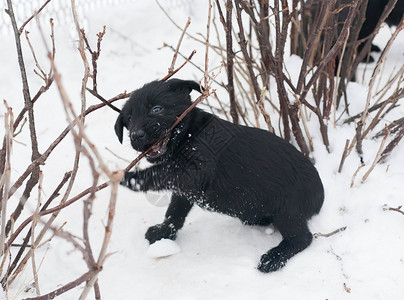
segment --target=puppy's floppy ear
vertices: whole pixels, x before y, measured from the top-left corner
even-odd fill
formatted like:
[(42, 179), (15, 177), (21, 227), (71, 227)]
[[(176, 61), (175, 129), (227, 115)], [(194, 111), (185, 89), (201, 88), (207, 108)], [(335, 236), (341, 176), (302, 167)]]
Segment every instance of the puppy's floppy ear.
[(188, 93), (189, 95), (193, 89), (194, 90), (195, 90), (201, 93), (202, 93), (200, 85), (197, 82), (190, 80), (171, 79), (167, 81), (168, 88), (173, 91), (183, 91)]
[(125, 126), (123, 118), (122, 113), (120, 113), (115, 123), (114, 129), (120, 143), (122, 144), (123, 140), (123, 127)]

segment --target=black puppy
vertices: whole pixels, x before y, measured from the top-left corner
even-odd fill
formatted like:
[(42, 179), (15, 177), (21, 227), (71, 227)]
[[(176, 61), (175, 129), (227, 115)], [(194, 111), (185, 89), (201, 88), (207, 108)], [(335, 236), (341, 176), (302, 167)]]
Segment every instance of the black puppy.
[[(288, 259), (309, 246), (313, 238), (307, 226), (307, 220), (319, 211), (323, 203), (324, 193), (322, 184), (316, 169), (309, 160), (286, 141), (265, 130), (237, 125), (223, 120), (196, 107), (177, 125), (167, 138), (161, 141), (146, 157), (154, 165), (144, 170), (126, 173), (122, 184), (136, 191), (150, 191), (171, 190), (173, 194), (163, 223), (149, 228), (145, 237), (151, 244), (161, 239), (175, 239), (177, 231), (183, 226), (186, 217), (194, 204), (208, 210), (218, 212), (239, 218), (244, 224), (266, 226), (272, 224), (279, 230), (283, 237), (282, 242), (262, 256), (258, 269), (264, 272), (275, 271), (284, 266)], [(154, 81), (135, 91), (124, 106), (115, 124), (115, 131), (121, 143), (123, 138), (123, 128), (128, 129), (132, 147), (138, 151), (144, 151), (164, 135), (182, 112), (191, 105), (190, 92), (201, 89), (196, 82), (172, 79), (166, 82)]]

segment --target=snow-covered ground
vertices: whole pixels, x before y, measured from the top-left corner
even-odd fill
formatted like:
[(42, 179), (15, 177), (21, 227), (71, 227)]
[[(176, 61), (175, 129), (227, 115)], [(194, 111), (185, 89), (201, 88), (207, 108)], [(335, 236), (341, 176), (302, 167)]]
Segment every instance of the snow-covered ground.
[[(256, 269), (260, 256), (281, 241), (281, 235), (266, 228), (244, 226), (236, 219), (202, 210), (196, 207), (192, 210), (174, 245), (167, 242), (152, 250), (143, 236), (147, 228), (163, 220), (165, 206), (152, 205), (145, 195), (120, 188), (112, 239), (109, 249), (112, 254), (107, 260), (99, 277), (102, 299), (355, 299), (404, 299), (404, 216), (396, 212), (382, 210), (384, 203), (393, 208), (404, 204), (404, 141), (396, 148), (385, 164), (377, 165), (365, 183), (359, 183), (372, 162), (380, 144), (380, 140), (365, 140), (363, 147), (366, 166), (358, 174), (354, 187), (350, 188), (352, 175), (360, 164), (358, 156), (354, 153), (349, 156), (341, 173), (337, 172), (346, 139), (351, 139), (355, 132), (354, 124), (330, 126), (329, 131), (331, 153), (327, 153), (322, 144), (316, 121), (312, 116), (309, 126), (313, 135), (315, 150), (313, 156), (325, 187), (326, 195), (323, 209), (308, 223), (312, 232), (328, 233), (345, 226), (346, 230), (331, 236), (316, 238), (308, 249), (292, 258), (284, 268), (272, 274), (262, 274)], [(172, 58), (172, 51), (162, 47), (164, 42), (175, 47), (181, 32), (172, 25), (154, 1), (144, 1), (107, 8), (94, 9), (88, 13), (87, 34), (94, 45), (95, 34), (107, 26), (99, 62), (98, 86), (100, 94), (107, 98), (126, 90), (131, 91), (149, 81), (161, 78), (166, 74)], [(47, 293), (76, 278), (86, 271), (86, 265), (72, 245), (62, 239), (56, 239), (36, 251), (41, 293)], [(126, 139), (122, 146), (115, 135), (113, 128), (117, 113), (105, 107), (86, 119), (87, 134), (99, 149), (110, 169), (123, 169), (128, 163), (112, 155), (105, 147), (130, 161), (137, 156)], [(83, 67), (77, 50), (72, 25), (60, 25), (55, 28), (57, 53), (56, 64), (68, 93), (78, 111)], [(65, 114), (55, 85), (35, 104), (36, 120), (40, 151), (44, 151), (67, 125)], [(21, 83), (12, 35), (2, 35), (0, 39), (0, 98), (6, 99), (15, 112), (19, 112), (23, 104)], [(44, 198), (48, 197), (66, 172), (73, 167), (74, 145), (72, 137), (68, 137), (58, 147), (42, 168), (44, 175)], [(183, 27), (189, 14), (192, 19), (190, 33), (206, 32), (207, 1), (194, 1), (192, 5), (171, 6), (168, 10), (171, 17)], [(96, 254), (103, 238), (109, 195), (109, 190), (97, 193), (90, 225), (91, 241)], [(30, 159), (30, 140), (27, 126), (14, 144), (11, 176), (15, 180), (23, 172)], [(78, 202), (64, 210), (58, 218), (59, 225), (66, 221), (65, 229), (81, 237), (82, 223), (82, 203)], [(29, 265), (25, 272), (9, 289), (8, 299), (19, 299), (35, 295), (33, 291), (22, 292), (34, 280)], [(388, 77), (394, 65), (401, 67), (404, 62), (404, 34), (401, 33), (393, 46), (384, 72)], [(366, 86), (354, 82), (349, 88), (352, 115), (363, 110), (367, 92)], [(92, 179), (87, 160), (83, 158), (72, 196), (89, 187)], [(181, 50), (186, 55), (197, 48), (193, 62), (203, 68), (204, 45), (185, 37)], [(32, 96), (43, 82), (33, 73), (35, 64), (24, 39), (25, 58)], [(33, 21), (28, 28), (40, 62), (46, 71), (48, 64), (36, 26)], [(177, 77), (200, 80), (203, 75), (188, 63)], [(77, 299), (82, 287), (64, 294), (57, 299)], [(383, 45), (391, 34), (390, 28), (383, 28), (377, 42)], [(404, 109), (401, 105), (388, 116), (387, 123), (403, 115)], [(34, 196), (30, 200), (21, 220), (33, 211), (36, 205)], [(289, 73), (296, 71), (296, 56), (286, 60)], [(13, 210), (21, 194), (20, 190), (9, 202), (9, 213)], [(220, 65), (220, 58), (211, 56), (209, 63), (212, 69)], [(165, 251), (172, 251), (173, 255), (161, 258), (154, 258)], [(0, 122), (4, 121), (4, 107), (0, 105)], [(99, 102), (88, 95), (88, 105)], [(0, 299), (7, 297), (0, 291)], [(43, 29), (49, 30), (44, 22)]]

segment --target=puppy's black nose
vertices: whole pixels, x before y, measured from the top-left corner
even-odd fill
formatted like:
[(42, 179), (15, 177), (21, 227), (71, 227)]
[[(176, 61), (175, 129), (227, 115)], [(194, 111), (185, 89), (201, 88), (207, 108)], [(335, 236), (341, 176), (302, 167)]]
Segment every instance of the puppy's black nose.
[(137, 130), (131, 133), (131, 139), (135, 141), (138, 140), (143, 140), (145, 138), (146, 134), (144, 131), (145, 130), (140, 129), (138, 130)]

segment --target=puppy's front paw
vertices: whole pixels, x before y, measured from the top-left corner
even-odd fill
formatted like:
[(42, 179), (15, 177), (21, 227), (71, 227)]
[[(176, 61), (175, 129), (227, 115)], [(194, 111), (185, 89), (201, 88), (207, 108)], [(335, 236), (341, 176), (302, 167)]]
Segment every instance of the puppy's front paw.
[(121, 185), (125, 186), (134, 191), (141, 191), (144, 183), (144, 180), (141, 179), (140, 180), (137, 172), (126, 172), (120, 183)]
[(159, 240), (164, 239), (168, 239), (175, 240), (176, 236), (176, 231), (173, 225), (171, 224), (167, 224), (163, 223), (151, 227), (146, 231), (145, 238), (150, 242), (148, 243), (152, 244)]
[(267, 273), (276, 271), (286, 265), (287, 260), (284, 256), (282, 252), (277, 250), (275, 247), (263, 255), (261, 257), (260, 264), (259, 262), (258, 269), (262, 272)]

